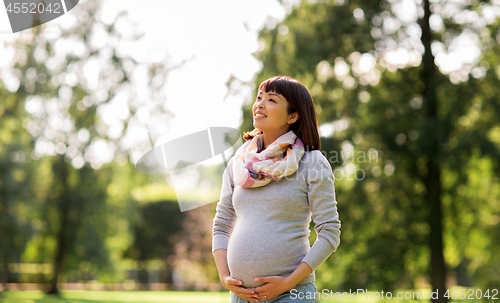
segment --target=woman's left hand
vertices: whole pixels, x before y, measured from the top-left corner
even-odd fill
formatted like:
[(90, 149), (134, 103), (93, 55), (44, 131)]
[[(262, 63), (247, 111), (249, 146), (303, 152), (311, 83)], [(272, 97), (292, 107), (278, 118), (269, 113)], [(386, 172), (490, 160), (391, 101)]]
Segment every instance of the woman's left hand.
[(255, 288), (255, 292), (257, 293), (259, 300), (269, 300), (277, 297), (288, 290), (292, 289), (296, 285), (290, 285), (290, 283), (285, 277), (279, 276), (268, 276), (266, 277), (259, 277), (255, 278), (255, 282), (264, 282), (265, 284)]

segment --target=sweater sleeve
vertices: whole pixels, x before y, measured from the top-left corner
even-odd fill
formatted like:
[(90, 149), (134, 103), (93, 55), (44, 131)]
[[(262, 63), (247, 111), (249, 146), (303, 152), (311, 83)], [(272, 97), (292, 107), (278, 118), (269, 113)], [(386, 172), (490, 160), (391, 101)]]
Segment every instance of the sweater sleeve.
[(232, 202), (232, 198), (234, 186), (232, 179), (230, 166), (231, 167), (232, 158), (229, 162), (223, 174), (223, 180), (220, 198), (216, 208), (216, 213), (213, 221), (212, 246), (212, 255), (216, 249), (227, 249), (230, 236), (233, 230), (236, 219), (236, 214)]
[(307, 263), (315, 271), (337, 248), (340, 241), (340, 228), (341, 224), (337, 210), (337, 203), (335, 195), (334, 182), (334, 175), (330, 164), (324, 155), (319, 151), (312, 151), (309, 161), (307, 176), (309, 206), (312, 214), (312, 218), (315, 223), (315, 230), (317, 234), (317, 238), (311, 248), (302, 261)]

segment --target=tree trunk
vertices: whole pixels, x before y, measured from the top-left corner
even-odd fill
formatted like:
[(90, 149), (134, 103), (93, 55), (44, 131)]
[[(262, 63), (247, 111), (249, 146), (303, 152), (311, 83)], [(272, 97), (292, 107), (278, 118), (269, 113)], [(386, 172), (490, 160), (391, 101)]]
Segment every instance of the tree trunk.
[(69, 223), (70, 199), (68, 191), (68, 170), (67, 163), (65, 163), (63, 156), (60, 156), (55, 165), (54, 171), (63, 185), (63, 191), (59, 199), (59, 204), (60, 213), (59, 215), (61, 222), (60, 230), (57, 236), (57, 247), (56, 256), (54, 262), (54, 276), (50, 283), (51, 289), (46, 293), (51, 294), (59, 295), (60, 292), (57, 285), (60, 272), (63, 270), (64, 263), (68, 252), (69, 237), (71, 233)]
[(7, 291), (7, 284), (9, 280), (8, 260), (8, 259), (9, 258), (4, 258), (2, 268), (3, 266), (2, 273), (2, 279), (1, 283), (3, 284), (3, 291)]
[(443, 303), (449, 301), (444, 295), (446, 291), (446, 267), (443, 254), (443, 240), (442, 213), (440, 164), (437, 156), (440, 151), (440, 147), (439, 138), (441, 129), (439, 118), (437, 114), (436, 77), (435, 72), (436, 70), (435, 59), (431, 51), (432, 35), (429, 24), (429, 20), (431, 13), (429, 0), (424, 0), (424, 17), (420, 21), (422, 32), (421, 40), (425, 48), (425, 52), (423, 58), (423, 79), (424, 87), (423, 96), (427, 104), (424, 116), (426, 120), (426, 133), (423, 137), (428, 142), (427, 153), (428, 158), (427, 173), (424, 179), (426, 185), (427, 191), (425, 199), (429, 206), (429, 211), (427, 221), (430, 227), (430, 232), (428, 236), (428, 243), (431, 253), (430, 267), (429, 271), (431, 283), (434, 292), (438, 292), (438, 297), (432, 299), (432, 303)]

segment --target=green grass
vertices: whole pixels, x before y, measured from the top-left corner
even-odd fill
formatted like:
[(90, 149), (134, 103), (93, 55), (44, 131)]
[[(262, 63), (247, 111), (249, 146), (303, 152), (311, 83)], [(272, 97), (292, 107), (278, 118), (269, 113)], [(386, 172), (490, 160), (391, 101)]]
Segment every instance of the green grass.
[[(62, 292), (60, 297), (47, 295), (41, 291), (14, 291), (0, 292), (0, 302), (3, 303), (125, 303), (129, 302), (148, 303), (154, 303), (158, 302), (167, 303), (230, 303), (229, 291), (220, 292), (172, 291), (89, 291), (67, 290)], [(371, 302), (376, 303), (383, 302), (406, 303), (429, 303), (427, 290), (422, 290), (423, 299), (419, 300), (395, 299), (397, 292), (393, 292), (393, 299), (366, 299), (364, 295), (353, 298), (335, 299), (335, 294), (327, 296), (323, 294), (318, 302), (323, 303), (358, 303)], [(466, 300), (452, 300), (452, 302), (461, 303), (470, 302)], [(410, 290), (403, 290), (403, 292), (414, 292)]]
[(170, 291), (61, 291), (61, 297), (49, 296), (40, 291), (9, 291), (0, 296), (0, 302), (3, 303), (115, 303), (130, 302), (153, 303), (157, 302), (168, 303), (198, 303), (202, 302), (213, 303), (229, 303), (229, 292), (192, 292)]

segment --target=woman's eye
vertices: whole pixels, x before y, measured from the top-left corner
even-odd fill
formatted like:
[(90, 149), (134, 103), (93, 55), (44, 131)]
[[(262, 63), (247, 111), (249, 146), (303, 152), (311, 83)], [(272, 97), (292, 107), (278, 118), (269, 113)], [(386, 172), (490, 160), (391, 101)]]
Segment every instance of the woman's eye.
[[(261, 97), (257, 97), (256, 100), (256, 102), (262, 99)], [(277, 102), (272, 99), (269, 99), (269, 101), (276, 103)]]

